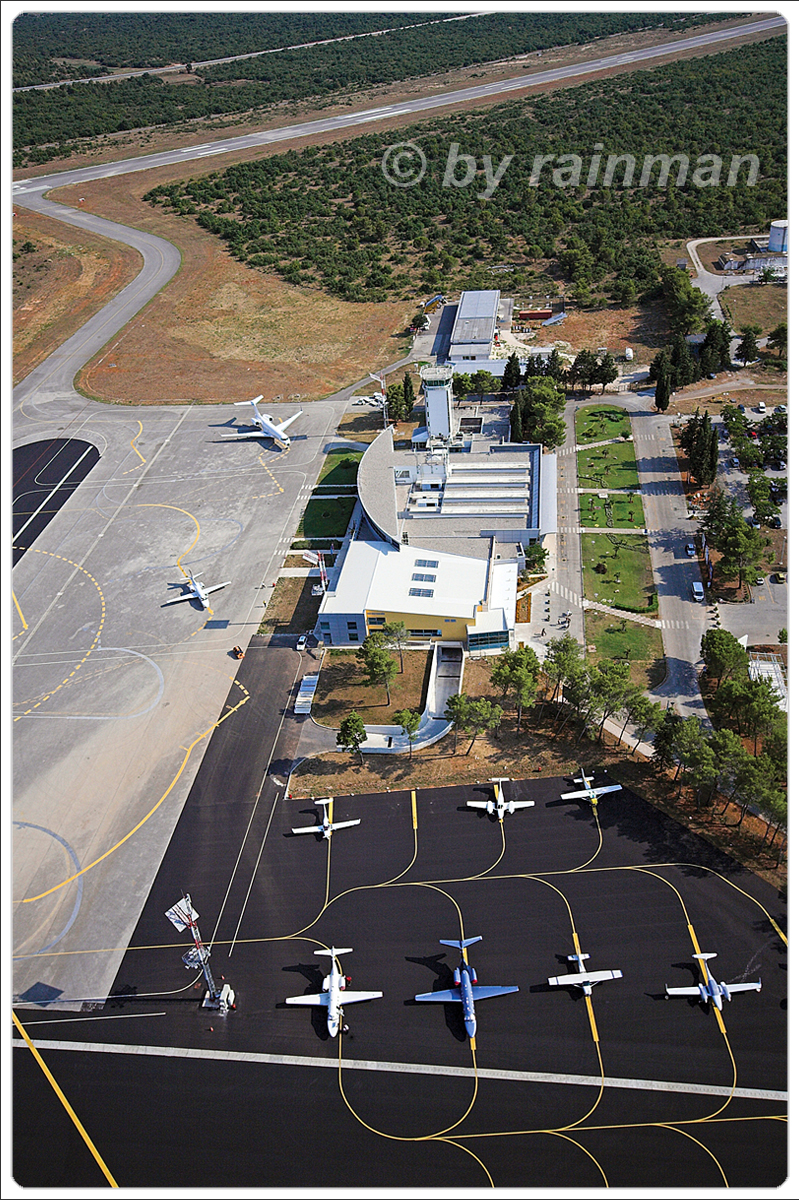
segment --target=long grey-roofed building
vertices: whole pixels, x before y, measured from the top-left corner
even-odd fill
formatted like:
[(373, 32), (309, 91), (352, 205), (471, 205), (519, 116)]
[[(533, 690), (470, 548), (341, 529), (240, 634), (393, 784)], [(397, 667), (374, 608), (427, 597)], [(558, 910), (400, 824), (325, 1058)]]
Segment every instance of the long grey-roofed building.
[(497, 324), (500, 295), (499, 289), (484, 291), (466, 291), (462, 293), (455, 318), (450, 344), (449, 357), (452, 362), (475, 360), (489, 357)]

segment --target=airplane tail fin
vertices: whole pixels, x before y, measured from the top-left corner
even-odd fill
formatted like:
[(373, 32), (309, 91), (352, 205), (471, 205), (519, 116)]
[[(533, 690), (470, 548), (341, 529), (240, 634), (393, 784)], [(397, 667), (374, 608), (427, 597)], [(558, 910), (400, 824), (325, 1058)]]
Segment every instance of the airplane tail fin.
[(706, 953), (701, 953), (692, 955), (695, 959), (700, 960), (706, 961), (713, 958), (717, 957), (717, 954), (714, 952), (710, 952)]
[(567, 956), (569, 961), (582, 962), (587, 960), (590, 958), (590, 954), (586, 953), (576, 953)]
[(331, 798), (326, 798), (324, 799), (315, 800), (314, 803), (321, 806), (326, 806), (331, 803)]
[(313, 952), (316, 954), (330, 956), (332, 959), (339, 955), (352, 952), (352, 948), (342, 948), (332, 947), (329, 949), (318, 949)]
[(451, 940), (441, 939), (440, 944), (453, 947), (462, 950), (482, 940), (481, 936), (464, 940)]

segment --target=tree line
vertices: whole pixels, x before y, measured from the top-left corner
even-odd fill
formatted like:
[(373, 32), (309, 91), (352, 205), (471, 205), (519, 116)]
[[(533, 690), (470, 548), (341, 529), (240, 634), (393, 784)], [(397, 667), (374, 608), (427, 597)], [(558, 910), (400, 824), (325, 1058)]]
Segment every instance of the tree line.
[[(543, 663), (529, 645), (505, 651), (495, 659), (489, 682), (501, 694), (500, 704), (489, 697), (458, 693), (447, 699), (446, 716), (452, 727), (456, 754), (462, 734), (469, 739), (461, 752), (469, 755), (478, 736), (499, 737), (506, 705), (514, 711), (516, 736), (521, 736), (523, 715), (528, 712), (533, 728), (548, 722), (556, 734), (570, 722), (578, 731), (578, 742), (589, 732), (601, 744), (609, 720), (617, 721), (619, 745), (630, 727), (635, 730), (632, 754), (648, 734), (653, 736), (653, 770), (674, 772), (675, 783), (693, 788), (698, 808), (722, 806), (721, 817), (735, 801), (740, 826), (747, 812), (756, 808), (768, 822), (762, 845), (787, 826), (787, 719), (769, 682), (749, 679), (747, 652), (727, 630), (709, 630), (702, 639), (701, 647), (718, 727), (708, 730), (696, 716), (685, 718), (653, 701), (630, 677), (630, 663), (614, 659), (588, 664), (576, 639), (567, 633), (549, 643)], [(397, 674), (397, 663), (387, 652), (387, 645), (404, 637), (393, 626), (390, 634), (370, 634), (357, 654), (364, 663), (367, 681), (386, 685), (386, 676)], [(359, 756), (367, 734), (361, 718), (354, 711), (342, 721), (336, 740), (341, 748)], [(401, 710), (394, 715), (409, 739), (409, 755), (418, 731), (420, 713)]]
[[(409, 127), (402, 136), (423, 148), (429, 169), (414, 188), (394, 187), (380, 170), (387, 136), (371, 135), (266, 157), (200, 178), (156, 187), (145, 198), (196, 219), (203, 228), (226, 241), (232, 254), (252, 267), (278, 273), (291, 284), (319, 287), (348, 301), (412, 299), (422, 292), (497, 286), (492, 265), (510, 266), (502, 284), (509, 292), (552, 288), (552, 277), (541, 275), (541, 260), (553, 260), (575, 301), (588, 304), (622, 298), (652, 299), (670, 286), (671, 276), (661, 279), (658, 240), (690, 236), (700, 229), (709, 236), (760, 228), (786, 205), (786, 94), (784, 41), (775, 39), (708, 58), (672, 64), (634, 75), (609, 79), (498, 106), (483, 114), (461, 114)], [(544, 175), (538, 186), (530, 187), (530, 164), (543, 145), (554, 154), (583, 152), (587, 162), (594, 146), (644, 155), (652, 151), (652, 129), (658, 129), (658, 151), (696, 157), (708, 151), (708, 129), (713, 127), (713, 153), (732, 155), (743, 144), (761, 159), (756, 186), (659, 188), (654, 181), (644, 188), (560, 188)], [(443, 186), (444, 168), (453, 143), (490, 156), (495, 165), (513, 156), (491, 201), (478, 200), (479, 187)]]

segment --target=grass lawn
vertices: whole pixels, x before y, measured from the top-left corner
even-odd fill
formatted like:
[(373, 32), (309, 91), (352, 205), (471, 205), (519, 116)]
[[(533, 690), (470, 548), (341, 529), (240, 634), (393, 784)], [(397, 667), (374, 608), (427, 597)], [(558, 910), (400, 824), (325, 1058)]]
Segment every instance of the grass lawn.
[(274, 588), (270, 589), (268, 605), (258, 631), (262, 636), (274, 632), (298, 634), (311, 630), (315, 624), (321, 599), (312, 595), (312, 587), (320, 582), (318, 578), (298, 577), (279, 577)]
[[(586, 599), (615, 606), (622, 605), (642, 610), (649, 596), (656, 596), (647, 537), (639, 534), (625, 538), (623, 534), (582, 534), (583, 582)], [(607, 573), (599, 573), (595, 569), (600, 562), (607, 566)], [(656, 603), (646, 610), (646, 615), (657, 615)], [(610, 537), (618, 540), (621, 544), (615, 546)]]
[(597, 404), (578, 409), (575, 418), (576, 441), (580, 445), (621, 436), (626, 433), (631, 435), (631, 426), (629, 414), (618, 406)]
[(585, 613), (586, 644), (597, 648), (586, 654), (586, 660), (591, 663), (612, 659), (627, 660), (630, 664), (630, 677), (633, 682), (650, 690), (665, 679), (665, 664), (660, 630), (651, 626), (640, 624), (630, 619), (622, 618), (588, 609)]
[(331, 451), (327, 456), (315, 486), (326, 485), (341, 487), (350, 487), (356, 485), (358, 467), (363, 453), (342, 449)]
[(578, 451), (578, 481), (580, 486), (585, 487), (618, 490), (626, 488), (636, 488), (640, 487), (634, 446), (630, 441), (616, 444)]
[[(606, 501), (592, 495), (584, 494), (579, 497), (580, 505), (580, 524), (585, 527), (644, 528), (644, 518), (642, 498), (638, 495), (623, 496), (611, 495)], [(610, 509), (610, 519), (608, 519), (608, 509)]]
[[(385, 687), (381, 685), (368, 685), (365, 681), (364, 668), (352, 650), (328, 650), (325, 654), (313, 703), (313, 718), (321, 724), (338, 728), (343, 718), (353, 711), (357, 712), (366, 724), (394, 724), (393, 714), (398, 710), (406, 708), (420, 712), (424, 710), (432, 653), (406, 649), (403, 654), (404, 671), (398, 673), (390, 685), (391, 703), (387, 704)], [(400, 657), (398, 652), (390, 652), (399, 667)]]
[(344, 536), (355, 505), (355, 496), (338, 499), (311, 499), (308, 503), (295, 535), (296, 538), (304, 539), (340, 537)]

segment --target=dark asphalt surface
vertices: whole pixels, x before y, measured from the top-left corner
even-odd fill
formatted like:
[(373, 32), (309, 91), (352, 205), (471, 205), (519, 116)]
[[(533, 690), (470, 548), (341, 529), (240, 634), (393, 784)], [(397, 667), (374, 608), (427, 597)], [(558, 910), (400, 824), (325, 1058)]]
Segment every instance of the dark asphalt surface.
[[(318, 809), (283, 795), (300, 728), (290, 709), (294, 682), (307, 668), (295, 651), (253, 640), (238, 676), (250, 693), (245, 719), (216, 730), (105, 1008), (63, 1022), (57, 1013), (19, 1013), (33, 1038), (76, 1048), (43, 1048), (42, 1054), (120, 1186), (167, 1187), (456, 1187), (498, 1186), (549, 1187), (611, 1187), (714, 1187), (764, 1187), (778, 1186), (786, 1174), (785, 1102), (729, 1094), (737, 1075), (737, 1089), (786, 1089), (786, 979), (784, 946), (766, 915), (784, 925), (786, 903), (776, 892), (626, 791), (600, 801), (601, 845), (593, 815), (583, 803), (561, 801), (562, 778), (506, 785), (508, 797), (533, 796), (536, 808), (509, 816), (503, 826), (464, 804), (487, 790), (469, 787), (419, 791), (417, 847), (408, 792), (338, 797), (334, 816), (363, 818), (361, 825), (324, 840), (290, 835), (290, 826), (314, 821)], [(16, 1181), (29, 1187), (100, 1186), (99, 1170), (28, 1051), (14, 1052)], [(458, 1006), (416, 1004), (415, 993), (449, 985), (458, 954), (438, 944), (461, 933), (484, 938), (469, 953), (481, 983), (518, 984), (520, 992), (478, 1004), (477, 1063), (480, 1070), (561, 1075), (560, 1081), (481, 1079), (474, 1108), (472, 1058)], [(339, 1091), (338, 1044), (327, 1036), (323, 1009), (288, 1008), (285, 997), (322, 988), (318, 947), (333, 944), (354, 947), (342, 964), (356, 988), (384, 990), (384, 998), (349, 1009), (341, 1053), (346, 1062), (415, 1064), (417, 1070), (345, 1070), (341, 1081), (354, 1118)], [(694, 983), (696, 973), (683, 905), (703, 950), (717, 950), (717, 979), (763, 978), (763, 989), (724, 1006), (729, 1049), (711, 1012), (690, 1000), (663, 1001), (663, 985)], [(218, 982), (223, 975), (236, 992), (236, 1009), (223, 1018), (199, 1007), (202, 991), (180, 961), (189, 939), (173, 930), (163, 913), (189, 890)], [(593, 1041), (585, 1001), (571, 989), (549, 989), (547, 976), (566, 971), (572, 941), (569, 913), (592, 966), (622, 968), (623, 979), (599, 986), (592, 997), (600, 1050)], [(614, 1081), (669, 1081), (718, 1089), (713, 1092), (606, 1086), (574, 1081), (602, 1075)], [(430, 1137), (451, 1126), (456, 1146)], [(683, 1127), (697, 1143), (656, 1124)], [(544, 1132), (569, 1126), (567, 1138)]]
[(14, 540), (13, 561), (14, 565), (45, 528), (100, 458), (99, 451), (92, 444), (76, 439), (49, 439), (14, 447), (13, 454), (12, 531)]

